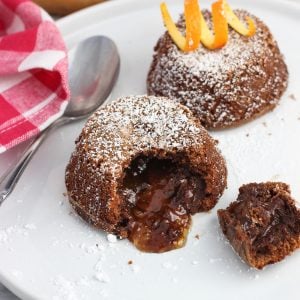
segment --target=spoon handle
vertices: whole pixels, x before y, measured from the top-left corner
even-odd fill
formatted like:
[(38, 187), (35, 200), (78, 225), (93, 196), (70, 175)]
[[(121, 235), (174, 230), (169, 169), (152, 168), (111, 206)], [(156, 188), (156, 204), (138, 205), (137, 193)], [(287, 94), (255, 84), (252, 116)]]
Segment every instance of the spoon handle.
[(51, 130), (64, 123), (66, 123), (64, 118), (59, 119), (46, 129), (40, 133), (27, 149), (16, 163), (16, 164), (11, 167), (4, 175), (4, 176), (0, 178), (0, 206), (4, 201), (14, 189), (16, 185), (24, 171), (26, 167), (37, 150), (45, 139), (48, 134)]

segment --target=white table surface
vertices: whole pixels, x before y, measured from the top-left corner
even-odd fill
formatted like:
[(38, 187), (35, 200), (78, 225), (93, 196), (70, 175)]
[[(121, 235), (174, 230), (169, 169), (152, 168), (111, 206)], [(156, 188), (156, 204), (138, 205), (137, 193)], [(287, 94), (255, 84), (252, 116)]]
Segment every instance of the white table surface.
[[(19, 298), (17, 297), (4, 286), (0, 283), (0, 300), (19, 300)], [(298, 2), (300, 5), (300, 0), (285, 0), (287, 1), (294, 2)]]

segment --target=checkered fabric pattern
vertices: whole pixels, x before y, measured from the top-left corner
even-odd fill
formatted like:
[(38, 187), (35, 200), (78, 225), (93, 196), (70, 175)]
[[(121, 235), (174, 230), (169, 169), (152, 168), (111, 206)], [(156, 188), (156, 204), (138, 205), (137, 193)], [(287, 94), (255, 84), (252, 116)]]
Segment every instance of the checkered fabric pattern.
[(67, 75), (68, 70), (66, 48), (62, 38), (54, 22), (42, 9), (30, 1), (26, 0), (0, 0), (0, 153), (32, 137), (48, 126), (55, 120), (62, 115), (67, 104), (69, 93)]

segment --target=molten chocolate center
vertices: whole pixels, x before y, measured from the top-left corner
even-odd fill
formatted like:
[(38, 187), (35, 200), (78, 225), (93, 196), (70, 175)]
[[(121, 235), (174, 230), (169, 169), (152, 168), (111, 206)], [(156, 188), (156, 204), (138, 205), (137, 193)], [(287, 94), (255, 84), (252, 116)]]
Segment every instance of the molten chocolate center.
[(193, 174), (187, 166), (182, 166), (178, 165), (171, 160), (153, 158), (139, 157), (133, 161), (124, 178), (122, 193), (131, 204), (131, 213), (132, 219), (129, 223), (129, 238), (134, 244), (139, 249), (146, 252), (163, 252), (179, 248), (185, 245), (188, 231), (191, 223), (191, 217), (187, 209), (192, 202), (198, 201), (204, 198), (205, 186), (204, 180), (198, 175)]

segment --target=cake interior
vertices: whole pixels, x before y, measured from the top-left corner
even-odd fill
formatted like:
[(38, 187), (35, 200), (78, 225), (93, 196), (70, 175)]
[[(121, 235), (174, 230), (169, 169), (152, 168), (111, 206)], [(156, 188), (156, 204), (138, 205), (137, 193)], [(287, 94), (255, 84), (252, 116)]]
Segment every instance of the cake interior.
[(235, 214), (246, 231), (251, 242), (251, 247), (254, 255), (255, 263), (258, 267), (278, 261), (279, 257), (281, 259), (290, 252), (297, 248), (299, 243), (300, 223), (299, 213), (293, 203), (293, 200), (287, 198), (287, 194), (277, 193), (273, 193), (272, 190), (265, 190), (263, 194), (259, 193), (256, 195), (244, 195), (245, 199), (241, 203), (240, 208), (235, 211)]
[(201, 201), (205, 196), (205, 182), (201, 176), (192, 172), (186, 163), (182, 165), (170, 159), (160, 159), (153, 157), (140, 156), (133, 160), (131, 164), (127, 170), (123, 181), (121, 193), (129, 205), (130, 209), (130, 219), (128, 225), (129, 239), (140, 251), (158, 253), (168, 251), (179, 248), (185, 245), (189, 228), (191, 224), (191, 216), (188, 209), (189, 205), (195, 201)]

